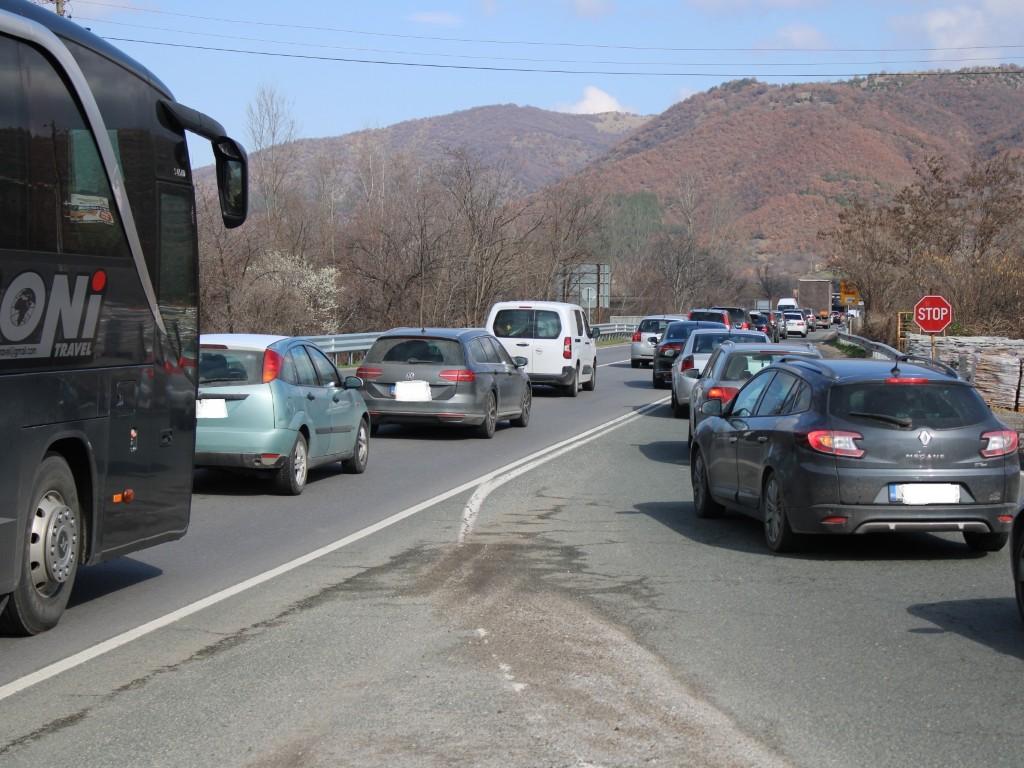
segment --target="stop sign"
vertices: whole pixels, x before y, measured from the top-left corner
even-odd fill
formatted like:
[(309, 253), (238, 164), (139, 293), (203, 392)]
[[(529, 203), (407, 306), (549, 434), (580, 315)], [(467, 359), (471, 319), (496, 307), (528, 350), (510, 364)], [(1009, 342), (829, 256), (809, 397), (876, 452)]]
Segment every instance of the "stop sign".
[(941, 333), (951, 323), (953, 316), (953, 309), (948, 300), (941, 296), (935, 295), (930, 295), (922, 298), (914, 307), (914, 320), (923, 332), (933, 334)]

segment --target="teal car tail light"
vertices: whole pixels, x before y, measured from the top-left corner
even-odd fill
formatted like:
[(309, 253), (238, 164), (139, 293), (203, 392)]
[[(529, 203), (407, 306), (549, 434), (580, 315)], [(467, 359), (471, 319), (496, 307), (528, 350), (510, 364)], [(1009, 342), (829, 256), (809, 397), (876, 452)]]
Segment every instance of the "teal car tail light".
[(281, 372), (283, 365), (283, 356), (279, 353), (271, 349), (267, 349), (264, 353), (263, 361), (262, 382), (269, 383), (277, 379)]

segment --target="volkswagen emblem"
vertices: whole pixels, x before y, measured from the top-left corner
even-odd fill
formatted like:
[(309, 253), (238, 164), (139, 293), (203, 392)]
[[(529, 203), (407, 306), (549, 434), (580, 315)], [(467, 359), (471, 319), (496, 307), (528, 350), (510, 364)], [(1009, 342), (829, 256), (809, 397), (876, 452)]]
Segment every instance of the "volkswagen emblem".
[(926, 430), (922, 430), (919, 435), (918, 438), (922, 445), (926, 447), (929, 445), (933, 438), (932, 434)]
[(415, 372), (408, 372), (405, 377), (408, 380), (414, 380), (416, 375)]

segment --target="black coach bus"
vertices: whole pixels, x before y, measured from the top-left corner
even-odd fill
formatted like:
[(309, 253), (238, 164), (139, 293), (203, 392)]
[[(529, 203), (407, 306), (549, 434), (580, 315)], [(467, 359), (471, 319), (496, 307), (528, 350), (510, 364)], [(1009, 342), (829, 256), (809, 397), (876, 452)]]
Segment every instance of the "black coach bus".
[(195, 203), (185, 130), (212, 141), (223, 221), (228, 228), (244, 223), (247, 206), (247, 155), (216, 121), (178, 103), (156, 77), (123, 53), (71, 22), (22, 0), (0, 0), (0, 445), (0, 622), (9, 633), (34, 634), (55, 626), (64, 610), (78, 567), (184, 536), (189, 522), (194, 444), (198, 318)]

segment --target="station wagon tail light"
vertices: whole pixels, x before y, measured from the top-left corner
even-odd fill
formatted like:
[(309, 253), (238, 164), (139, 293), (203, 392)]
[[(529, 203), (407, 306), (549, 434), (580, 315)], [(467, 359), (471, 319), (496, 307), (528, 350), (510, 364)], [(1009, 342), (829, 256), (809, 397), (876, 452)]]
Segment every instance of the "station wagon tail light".
[(467, 369), (452, 369), (448, 370), (442, 370), (438, 375), (444, 380), (457, 383), (469, 383), (474, 382), (476, 378), (474, 371)]
[(692, 355), (688, 355), (681, 361), (679, 369), (681, 373), (682, 372), (694, 368), (694, 359)]
[(641, 332), (637, 329), (632, 336), (632, 342), (639, 342), (642, 340), (642, 336)]
[(733, 387), (719, 386), (714, 386), (709, 389), (707, 395), (708, 399), (720, 400), (724, 404), (729, 403), (739, 390)]
[(281, 372), (283, 365), (283, 358), (281, 354), (274, 350), (268, 349), (264, 352), (263, 362), (262, 383), (269, 383), (277, 379)]
[(572, 341), (571, 337), (565, 337), (563, 341), (563, 359), (572, 359)]
[(365, 380), (371, 380), (380, 377), (383, 373), (383, 369), (378, 367), (364, 366), (360, 366), (356, 372), (356, 376)]
[(855, 458), (859, 458), (864, 455), (865, 451), (857, 446), (856, 441), (864, 438), (861, 434), (854, 432), (827, 430), (815, 430), (807, 434), (807, 442), (812, 449), (821, 453), (837, 456)]
[(751, 325), (747, 322), (745, 321), (741, 323), (740, 328), (742, 330), (749, 330)]
[(927, 384), (929, 380), (923, 377), (890, 377), (886, 379), (886, 384), (901, 384), (908, 385)]
[(1017, 432), (1010, 430), (999, 430), (984, 433), (981, 437), (987, 442), (986, 446), (980, 452), (981, 456), (988, 458), (994, 458), (1007, 455), (1017, 451), (1019, 443)]
[(666, 356), (673, 356), (682, 351), (682, 344), (673, 342), (664, 344), (661, 348), (661, 353)]

